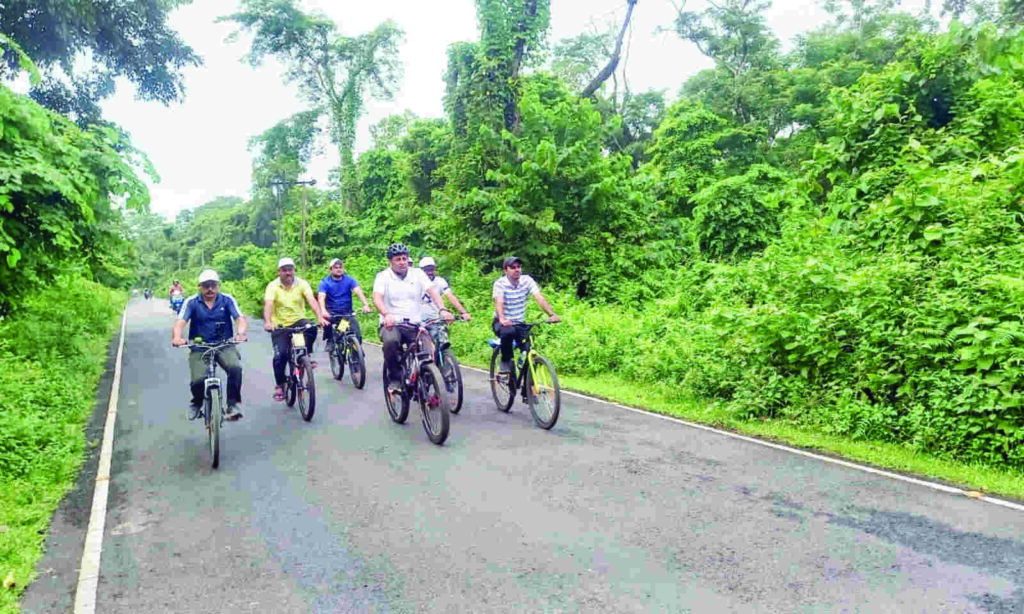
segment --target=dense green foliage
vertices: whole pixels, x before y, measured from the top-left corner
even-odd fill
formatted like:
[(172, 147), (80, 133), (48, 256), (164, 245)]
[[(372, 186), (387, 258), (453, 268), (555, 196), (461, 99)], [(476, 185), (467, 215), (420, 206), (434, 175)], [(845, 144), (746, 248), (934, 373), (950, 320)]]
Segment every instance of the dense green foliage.
[[(1007, 11), (974, 6), (972, 26), (955, 22), (944, 32), (932, 18), (894, 12), (892, 3), (829, 3), (835, 21), (800, 38), (786, 54), (762, 19), (763, 2), (725, 1), (702, 13), (681, 13), (674, 27), (716, 62), (684, 84), (679, 99), (664, 109), (657, 94), (635, 96), (631, 111), (616, 92), (582, 100), (576, 91), (602, 60), (602, 35), (583, 36), (557, 44), (553, 74), (539, 68), (547, 20), (547, 3), (479, 1), (481, 40), (451, 46), (444, 120), (397, 116), (374, 127), (375, 145), (356, 162), (360, 198), (342, 200), (332, 190), (307, 191), (309, 260), (321, 266), (299, 272), (315, 279), (328, 259), (341, 254), (364, 285), (383, 264), (382, 248), (395, 238), (414, 245), (414, 256), (431, 253), (478, 320), (455, 329), (454, 338), (469, 359), (485, 361), (490, 308), (489, 289), (500, 256), (517, 253), (571, 324), (543, 332), (547, 350), (564, 373), (597, 376), (609, 371), (636, 383), (670, 384), (680, 397), (699, 396), (744, 418), (785, 420), (826, 433), (896, 443), (949, 458), (1024, 468), (1024, 316), (1022, 230), (1024, 39)], [(202, 259), (224, 270), (234, 292), (254, 310), (279, 253), (297, 254), (301, 241), (300, 190), (286, 196), (280, 219), (260, 217), (270, 199), (205, 205), (167, 228), (166, 251), (185, 249), (187, 269)], [(277, 160), (301, 169), (300, 156), (283, 154)], [(264, 154), (253, 176), (275, 160)]]
[(96, 386), (105, 367), (110, 336), (117, 328), (125, 294), (75, 276), (60, 276), (44, 290), (24, 299), (23, 307), (16, 316), (0, 321), (0, 440), (0, 538), (0, 569), (14, 584), (0, 588), (0, 611), (16, 611), (17, 599), (31, 578), (33, 566), (41, 552), (50, 518), (60, 500), (74, 482), (86, 446), (84, 426), (95, 403)]

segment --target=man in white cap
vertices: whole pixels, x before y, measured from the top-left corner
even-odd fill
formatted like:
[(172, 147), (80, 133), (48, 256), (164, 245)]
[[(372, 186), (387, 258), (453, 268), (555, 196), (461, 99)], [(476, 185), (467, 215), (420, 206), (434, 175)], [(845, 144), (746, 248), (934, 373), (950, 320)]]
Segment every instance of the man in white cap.
[[(315, 299), (309, 282), (295, 276), (295, 268), (293, 259), (285, 257), (278, 261), (278, 277), (268, 284), (265, 291), (263, 317), (265, 330), (273, 333), (276, 327), (290, 327), (308, 324), (306, 305), (310, 305), (320, 325), (329, 326), (329, 321)], [(273, 366), (276, 385), (273, 396), (275, 400), (284, 401), (285, 368), (291, 348), (291, 334), (272, 334), (274, 349)], [(306, 347), (311, 349), (316, 339), (317, 330), (315, 326), (305, 331)], [(311, 361), (311, 366), (315, 367), (316, 363)]]
[[(434, 284), (442, 298), (442, 305), (445, 298), (457, 309), (463, 320), (468, 321), (472, 318), (469, 313), (455, 295), (446, 279), (437, 275), (435, 259), (427, 255), (419, 261), (419, 267)], [(422, 300), (422, 316), (424, 320), (432, 320), (440, 317), (440, 311), (433, 303), (429, 294), (424, 293)]]
[[(183, 305), (173, 327), (172, 344), (178, 347), (186, 345), (187, 341), (182, 335), (186, 321), (190, 322), (189, 339), (201, 338), (204, 344), (215, 345), (232, 338), (232, 319), (236, 320), (238, 328), (235, 340), (246, 341), (247, 322), (233, 297), (227, 294), (220, 293), (220, 280), (215, 270), (208, 269), (201, 272), (199, 279), (199, 293), (188, 298)], [(228, 420), (236, 420), (243, 417), (239, 407), (241, 401), (242, 365), (237, 347), (228, 347), (217, 353), (217, 361), (227, 374), (227, 407), (224, 417)], [(206, 369), (201, 350), (193, 350), (189, 355), (191, 399), (189, 414), (190, 420), (198, 417), (203, 400)]]
[(318, 289), (318, 299), (322, 312), (330, 318), (331, 325), (324, 328), (323, 335), (328, 353), (333, 350), (333, 327), (343, 315), (349, 322), (350, 329), (354, 332), (361, 344), (363, 339), (357, 318), (353, 315), (354, 307), (352, 296), (353, 292), (362, 300), (362, 313), (373, 313), (367, 298), (358, 283), (352, 276), (345, 273), (343, 261), (339, 258), (333, 258), (329, 265), (329, 274), (321, 280)]

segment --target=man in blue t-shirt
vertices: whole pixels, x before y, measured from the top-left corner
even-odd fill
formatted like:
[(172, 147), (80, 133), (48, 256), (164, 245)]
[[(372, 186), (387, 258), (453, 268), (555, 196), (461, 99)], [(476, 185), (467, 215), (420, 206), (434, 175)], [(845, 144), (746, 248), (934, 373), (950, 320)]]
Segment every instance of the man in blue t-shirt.
[(330, 273), (321, 280), (318, 289), (318, 298), (322, 311), (330, 316), (332, 326), (325, 326), (323, 330), (323, 337), (326, 343), (326, 350), (330, 353), (333, 349), (333, 332), (336, 324), (343, 317), (349, 321), (351, 327), (361, 344), (362, 338), (358, 321), (353, 313), (353, 292), (358, 296), (362, 303), (362, 313), (372, 313), (372, 309), (362, 289), (354, 278), (344, 272), (344, 262), (339, 258), (335, 258), (329, 263)]
[[(183, 305), (173, 327), (172, 345), (179, 347), (189, 343), (182, 335), (186, 320), (190, 323), (188, 339), (201, 338), (203, 344), (216, 345), (233, 337), (232, 319), (237, 320), (238, 330), (234, 340), (246, 341), (247, 321), (232, 296), (220, 293), (220, 280), (216, 272), (208, 268), (199, 275), (199, 293), (188, 298)], [(227, 374), (227, 408), (223, 417), (228, 420), (237, 420), (243, 416), (239, 408), (242, 377), (241, 359), (237, 347), (231, 346), (218, 351), (217, 361)], [(202, 350), (194, 350), (189, 354), (191, 401), (189, 411), (190, 420), (198, 417), (205, 390), (206, 366), (202, 358)]]

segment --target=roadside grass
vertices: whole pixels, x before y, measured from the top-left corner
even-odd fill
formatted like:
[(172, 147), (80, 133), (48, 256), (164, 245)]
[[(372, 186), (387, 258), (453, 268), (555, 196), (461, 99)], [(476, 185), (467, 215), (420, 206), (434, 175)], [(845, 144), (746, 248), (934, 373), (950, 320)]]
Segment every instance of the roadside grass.
[(0, 322), (0, 503), (0, 614), (18, 613), (20, 597), (35, 575), (34, 566), (41, 556), (53, 512), (74, 483), (87, 446), (84, 428), (94, 406), (97, 387), (106, 365), (109, 343), (118, 326), (125, 295), (83, 279), (63, 279), (30, 300), (11, 317)]

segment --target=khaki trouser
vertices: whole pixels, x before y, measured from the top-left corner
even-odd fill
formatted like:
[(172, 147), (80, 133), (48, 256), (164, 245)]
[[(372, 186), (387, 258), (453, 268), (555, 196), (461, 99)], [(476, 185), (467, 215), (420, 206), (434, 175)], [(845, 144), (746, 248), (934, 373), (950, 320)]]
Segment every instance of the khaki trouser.
[[(237, 348), (232, 346), (219, 351), (217, 355), (217, 362), (227, 374), (227, 404), (241, 403), (240, 395), (242, 376), (242, 367), (240, 354)], [(189, 360), (192, 400), (196, 404), (202, 404), (204, 393), (204, 384), (206, 376), (206, 364), (202, 357), (203, 353), (199, 351), (191, 351), (189, 355)]]

